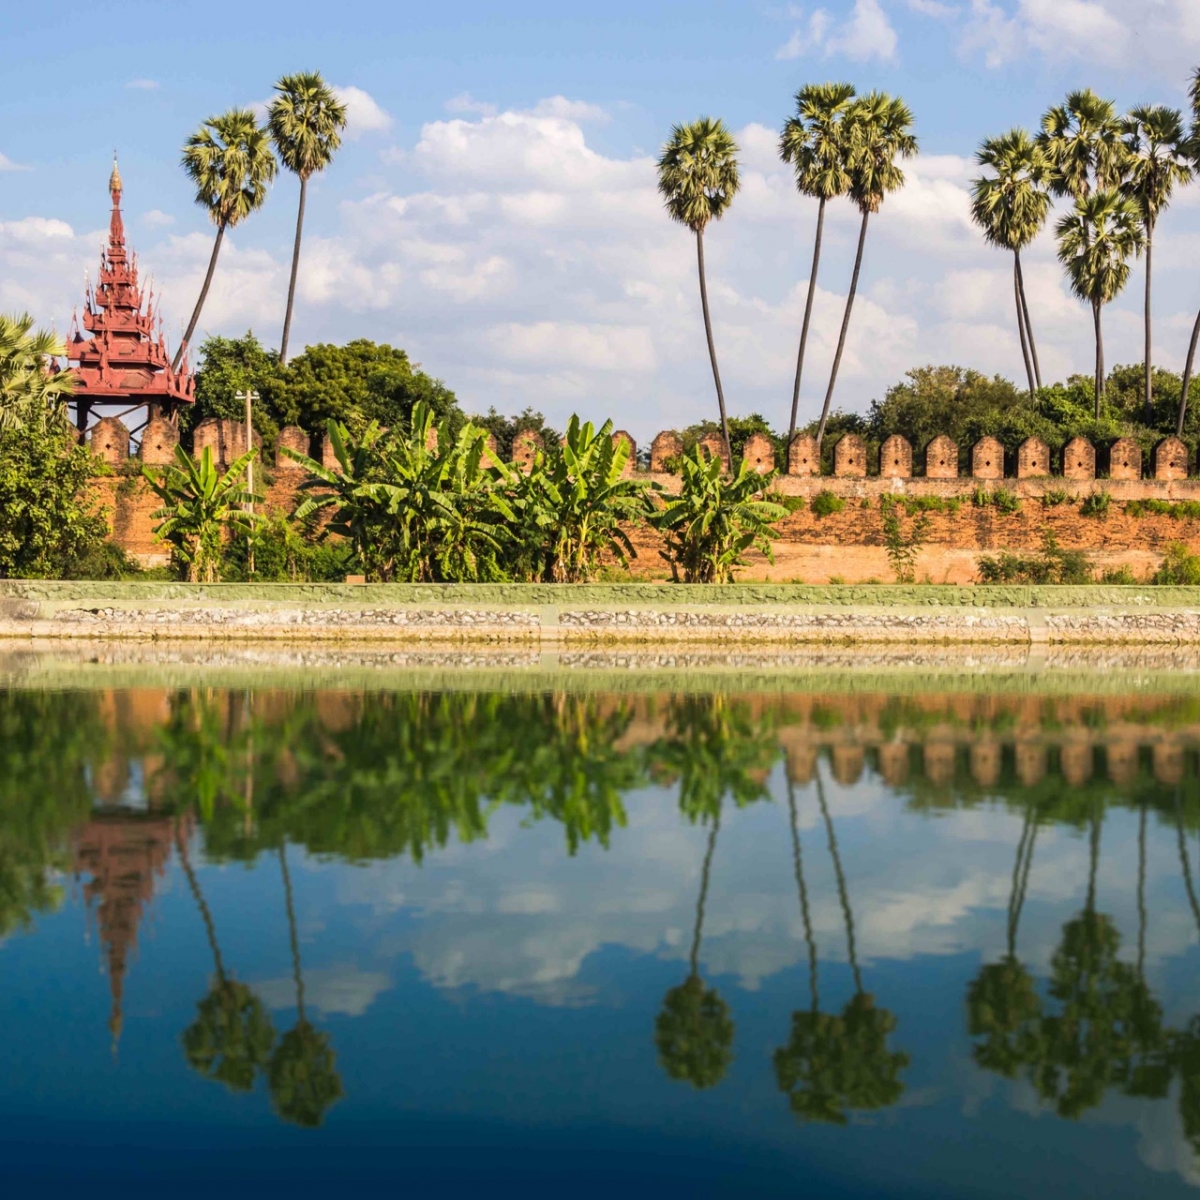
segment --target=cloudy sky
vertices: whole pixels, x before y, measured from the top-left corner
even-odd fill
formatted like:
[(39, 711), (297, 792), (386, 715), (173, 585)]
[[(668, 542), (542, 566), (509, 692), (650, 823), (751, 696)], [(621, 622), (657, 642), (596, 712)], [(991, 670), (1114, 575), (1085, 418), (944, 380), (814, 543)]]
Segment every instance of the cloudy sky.
[[(183, 139), (204, 117), (234, 105), (263, 102), (281, 72), (317, 68), (344, 93), (350, 112), (349, 140), (330, 171), (311, 189), (294, 337), (307, 342), (365, 336), (403, 346), (474, 410), (539, 408), (560, 425), (571, 411), (614, 418), (641, 439), (714, 412), (690, 236), (667, 221), (655, 192), (654, 156), (672, 123), (707, 113), (725, 118), (741, 145), (743, 191), (707, 241), (714, 322), (731, 409), (785, 425), (816, 207), (798, 197), (776, 154), (777, 132), (802, 83), (837, 78), (902, 94), (915, 112), (923, 152), (873, 225), (837, 402), (860, 411), (910, 367), (937, 360), (1019, 375), (1009, 260), (984, 246), (967, 217), (972, 154), (980, 138), (1018, 124), (1034, 128), (1042, 111), (1073, 87), (1092, 86), (1124, 107), (1144, 101), (1182, 105), (1189, 72), (1200, 63), (1200, 4), (1193, 0), (837, 0), (800, 4), (612, 0), (598, 9), (529, 0), (432, 5), (344, 0), (335, 10), (307, 2), (193, 5), (116, 0), (104, 6), (27, 6), (9, 20), (0, 142), (0, 311), (25, 310), (65, 331), (107, 227), (105, 183), (114, 147), (120, 152), (130, 236), (161, 293), (171, 339), (177, 341), (206, 265), (212, 232), (176, 164)], [(201, 325), (209, 333), (255, 332), (272, 345), (279, 339), (297, 188), (282, 177), (264, 210), (229, 238)], [(1159, 228), (1156, 338), (1160, 364), (1179, 369), (1200, 296), (1200, 186), (1181, 194)], [(1047, 234), (1029, 255), (1028, 278), (1044, 373), (1053, 379), (1090, 368), (1090, 315), (1065, 291)], [(857, 221), (848, 203), (832, 209), (801, 412), (819, 410), (848, 281)], [(1107, 321), (1110, 362), (1139, 360), (1140, 267)]]

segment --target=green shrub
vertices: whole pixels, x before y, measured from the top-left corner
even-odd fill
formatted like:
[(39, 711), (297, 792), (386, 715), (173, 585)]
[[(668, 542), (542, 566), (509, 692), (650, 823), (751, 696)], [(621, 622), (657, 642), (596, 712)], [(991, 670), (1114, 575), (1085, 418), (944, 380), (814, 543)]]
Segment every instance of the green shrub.
[(786, 513), (791, 514), (803, 510), (808, 504), (803, 496), (789, 495), (772, 490), (764, 495), (765, 500), (784, 509)]
[(1163, 562), (1159, 569), (1151, 578), (1152, 583), (1158, 585), (1178, 585), (1195, 586), (1200, 585), (1200, 556), (1191, 552), (1185, 544), (1177, 542), (1167, 545)]
[(899, 513), (899, 505), (886, 496), (880, 504), (885, 546), (888, 559), (897, 583), (910, 584), (914, 582), (917, 557), (928, 536), (930, 521), (927, 511), (915, 516), (910, 516), (911, 524), (909, 530), (905, 532)]
[(1068, 502), (1071, 498), (1071, 493), (1065, 489), (1059, 488), (1054, 488), (1046, 491), (1041, 498), (1041, 502), (1042, 506), (1047, 508), (1060, 506)]
[(845, 507), (845, 500), (826, 489), (822, 489), (811, 501), (811, 510), (814, 516), (822, 517), (843, 511)]
[(982, 485), (976, 485), (972, 494), (972, 503), (977, 507), (993, 507), (1003, 514), (1009, 514), (1017, 512), (1021, 507), (1021, 499), (1016, 493), (1002, 486), (990, 491)]
[(339, 582), (358, 569), (351, 544), (343, 539), (320, 539), (305, 529), (299, 529), (281, 513), (274, 513), (256, 527), (253, 535), (254, 571), (250, 573), (248, 559), (249, 541), (245, 536), (232, 539), (224, 546), (221, 577), (227, 581), (281, 582)]
[(1200, 519), (1200, 501), (1180, 501), (1172, 502), (1159, 499), (1132, 500), (1124, 506), (1125, 514), (1135, 518), (1150, 515), (1164, 515), (1176, 519)]
[(143, 573), (139, 563), (127, 554), (124, 549), (108, 538), (92, 542), (75, 558), (65, 563), (61, 575), (62, 579), (88, 581), (116, 581), (132, 578), (141, 578)]
[(1127, 563), (1117, 567), (1104, 570), (1100, 578), (1101, 584), (1122, 585), (1135, 585), (1138, 581)]
[(1107, 516), (1111, 501), (1111, 495), (1106, 491), (1092, 492), (1080, 505), (1080, 515), (1087, 517), (1103, 518)]
[(1082, 584), (1094, 582), (1094, 573), (1089, 557), (1083, 550), (1063, 550), (1052, 530), (1045, 528), (1042, 534), (1042, 549), (1038, 553), (1025, 555), (1003, 552), (997, 556), (981, 556), (977, 563), (980, 583), (1029, 584)]

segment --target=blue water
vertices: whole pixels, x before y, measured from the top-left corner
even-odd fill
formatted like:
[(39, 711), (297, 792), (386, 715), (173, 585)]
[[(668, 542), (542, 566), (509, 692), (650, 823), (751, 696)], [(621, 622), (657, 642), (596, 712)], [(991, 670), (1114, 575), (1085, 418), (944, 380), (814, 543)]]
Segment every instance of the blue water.
[[(962, 730), (953, 779), (923, 783), (919, 737), (908, 782), (886, 782), (874, 734), (806, 716), (787, 721), (746, 697), (742, 725), (703, 735), (724, 785), (697, 798), (677, 772), (689, 736), (670, 720), (670, 698), (595, 708), (454, 708), (450, 722), (367, 701), (214, 693), (210, 742), (163, 738), (167, 727), (205, 728), (195, 696), (6, 692), (2, 696), (0, 826), (0, 1178), (8, 1195), (111, 1194), (158, 1186), (175, 1195), (259, 1196), (274, 1184), (304, 1196), (347, 1190), (419, 1195), (950, 1197), (1187, 1195), (1200, 1180), (1200, 1040), (1190, 1026), (1199, 1009), (1197, 761), (1192, 727), (1171, 704), (1123, 717), (1122, 739), (1142, 740), (1135, 776), (1109, 779), (1105, 731), (1093, 721), (1040, 726), (1051, 747), (1044, 777), (1024, 786), (1010, 759), (1028, 713), (1017, 705), (989, 731)], [(470, 760), (473, 745), (550, 743), (568, 727), (588, 744), (574, 790), (557, 778), (536, 798)], [(1017, 1063), (1009, 1076), (976, 1060), (985, 1035), (971, 1032), (973, 980), (1007, 955), (1016, 893), (1015, 957), (1027, 982), (1006, 993)], [(209, 992), (237, 996), (257, 1014), (260, 1041), (232, 1087), (190, 1031)], [(816, 1008), (830, 1036), (812, 1073), (834, 1086), (824, 1121), (792, 1112), (774, 1057), (814, 1004)], [(655, 1040), (663, 1005), (691, 976), (719, 1017), (683, 1028), (675, 1060)], [(455, 793), (444, 826), (417, 841), (375, 836), (447, 788)], [(1089, 729), (1096, 750), (1090, 783), (1069, 785), (1055, 762), (1061, 740)], [(972, 738), (1008, 738), (1002, 778), (981, 786), (967, 767)], [(270, 740), (303, 707), (305, 740), (329, 742), (317, 759), (295, 762), (295, 727)], [(453, 725), (463, 737), (442, 747), (462, 771), (442, 776), (424, 753)], [(852, 778), (832, 758), (835, 740), (865, 748), (863, 772)], [(598, 808), (577, 805), (599, 776), (624, 781)], [(1183, 765), (1155, 770), (1149, 746), (1168, 739)], [(310, 1053), (288, 1068), (281, 1047), (298, 1029)], [(19, 896), (32, 875), (60, 890), (34, 902)], [(75, 732), (32, 744), (30, 732), (58, 720)], [(870, 1030), (840, 1028), (844, 1012), (867, 1012)], [(1026, 882), (1014, 867), (1035, 826)], [(796, 767), (795, 744), (812, 745), (815, 765)]]

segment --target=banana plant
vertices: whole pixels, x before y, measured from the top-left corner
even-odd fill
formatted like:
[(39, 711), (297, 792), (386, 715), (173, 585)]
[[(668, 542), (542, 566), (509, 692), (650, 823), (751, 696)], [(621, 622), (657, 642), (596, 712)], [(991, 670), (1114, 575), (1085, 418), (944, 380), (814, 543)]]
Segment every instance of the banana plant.
[(739, 474), (731, 480), (722, 477), (722, 461), (714, 456), (706, 457), (699, 446), (681, 458), (681, 492), (665, 498), (664, 506), (652, 515), (649, 522), (663, 535), (666, 545), (661, 554), (671, 566), (673, 580), (689, 583), (731, 583), (738, 568), (745, 565), (744, 554), (753, 546), (774, 562), (771, 541), (778, 536), (770, 526), (786, 514), (784, 508), (761, 498), (772, 477), (760, 475), (743, 461)]
[(250, 510), (249, 505), (262, 498), (244, 487), (245, 471), (258, 452), (255, 448), (241, 456), (222, 473), (214, 463), (211, 448), (205, 447), (199, 462), (177, 445), (174, 462), (160, 477), (144, 466), (143, 475), (150, 487), (164, 504), (150, 516), (158, 523), (153, 530), (156, 539), (171, 546), (173, 557), (183, 568), (188, 582), (215, 582), (219, 576), (223, 541), (226, 535), (250, 535), (262, 515)]

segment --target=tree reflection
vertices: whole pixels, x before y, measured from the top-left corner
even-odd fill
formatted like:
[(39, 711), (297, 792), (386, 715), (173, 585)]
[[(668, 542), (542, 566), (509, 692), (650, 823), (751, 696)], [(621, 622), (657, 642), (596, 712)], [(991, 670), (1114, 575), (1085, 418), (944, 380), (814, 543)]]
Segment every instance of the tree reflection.
[(888, 1040), (898, 1025), (893, 1013), (875, 1005), (873, 996), (865, 991), (857, 958), (853, 918), (836, 838), (819, 769), (815, 781), (844, 917), (849, 957), (855, 983), (855, 993), (839, 1014), (821, 1013), (817, 980), (817, 958), (805, 883), (793, 783), (788, 781), (789, 813), (793, 846), (793, 862), (809, 954), (811, 1008), (793, 1012), (789, 1041), (774, 1053), (773, 1061), (778, 1088), (788, 1095), (790, 1108), (799, 1120), (846, 1124), (848, 1112), (877, 1110), (896, 1104), (905, 1090), (899, 1073), (911, 1062), (906, 1052), (890, 1050)]
[(217, 940), (215, 926), (188, 854), (186, 831), (179, 827), (176, 836), (177, 852), (192, 894), (202, 917), (214, 962), (215, 977), (208, 993), (197, 1005), (197, 1018), (185, 1032), (182, 1039), (186, 1058), (192, 1069), (207, 1078), (217, 1080), (233, 1091), (250, 1091), (253, 1087), (258, 1073), (266, 1067), (275, 1041), (275, 1031), (268, 1013), (260, 1000), (250, 988), (230, 976), (226, 970)]
[(271, 1056), (268, 1066), (268, 1082), (275, 1110), (285, 1121), (313, 1129), (322, 1125), (326, 1111), (344, 1095), (341, 1078), (336, 1068), (336, 1058), (327, 1034), (315, 1029), (307, 1019), (304, 1003), (304, 988), (296, 926), (293, 895), (285, 848), (280, 846), (279, 855), (289, 927), (298, 1018), (295, 1026), (283, 1035)]

